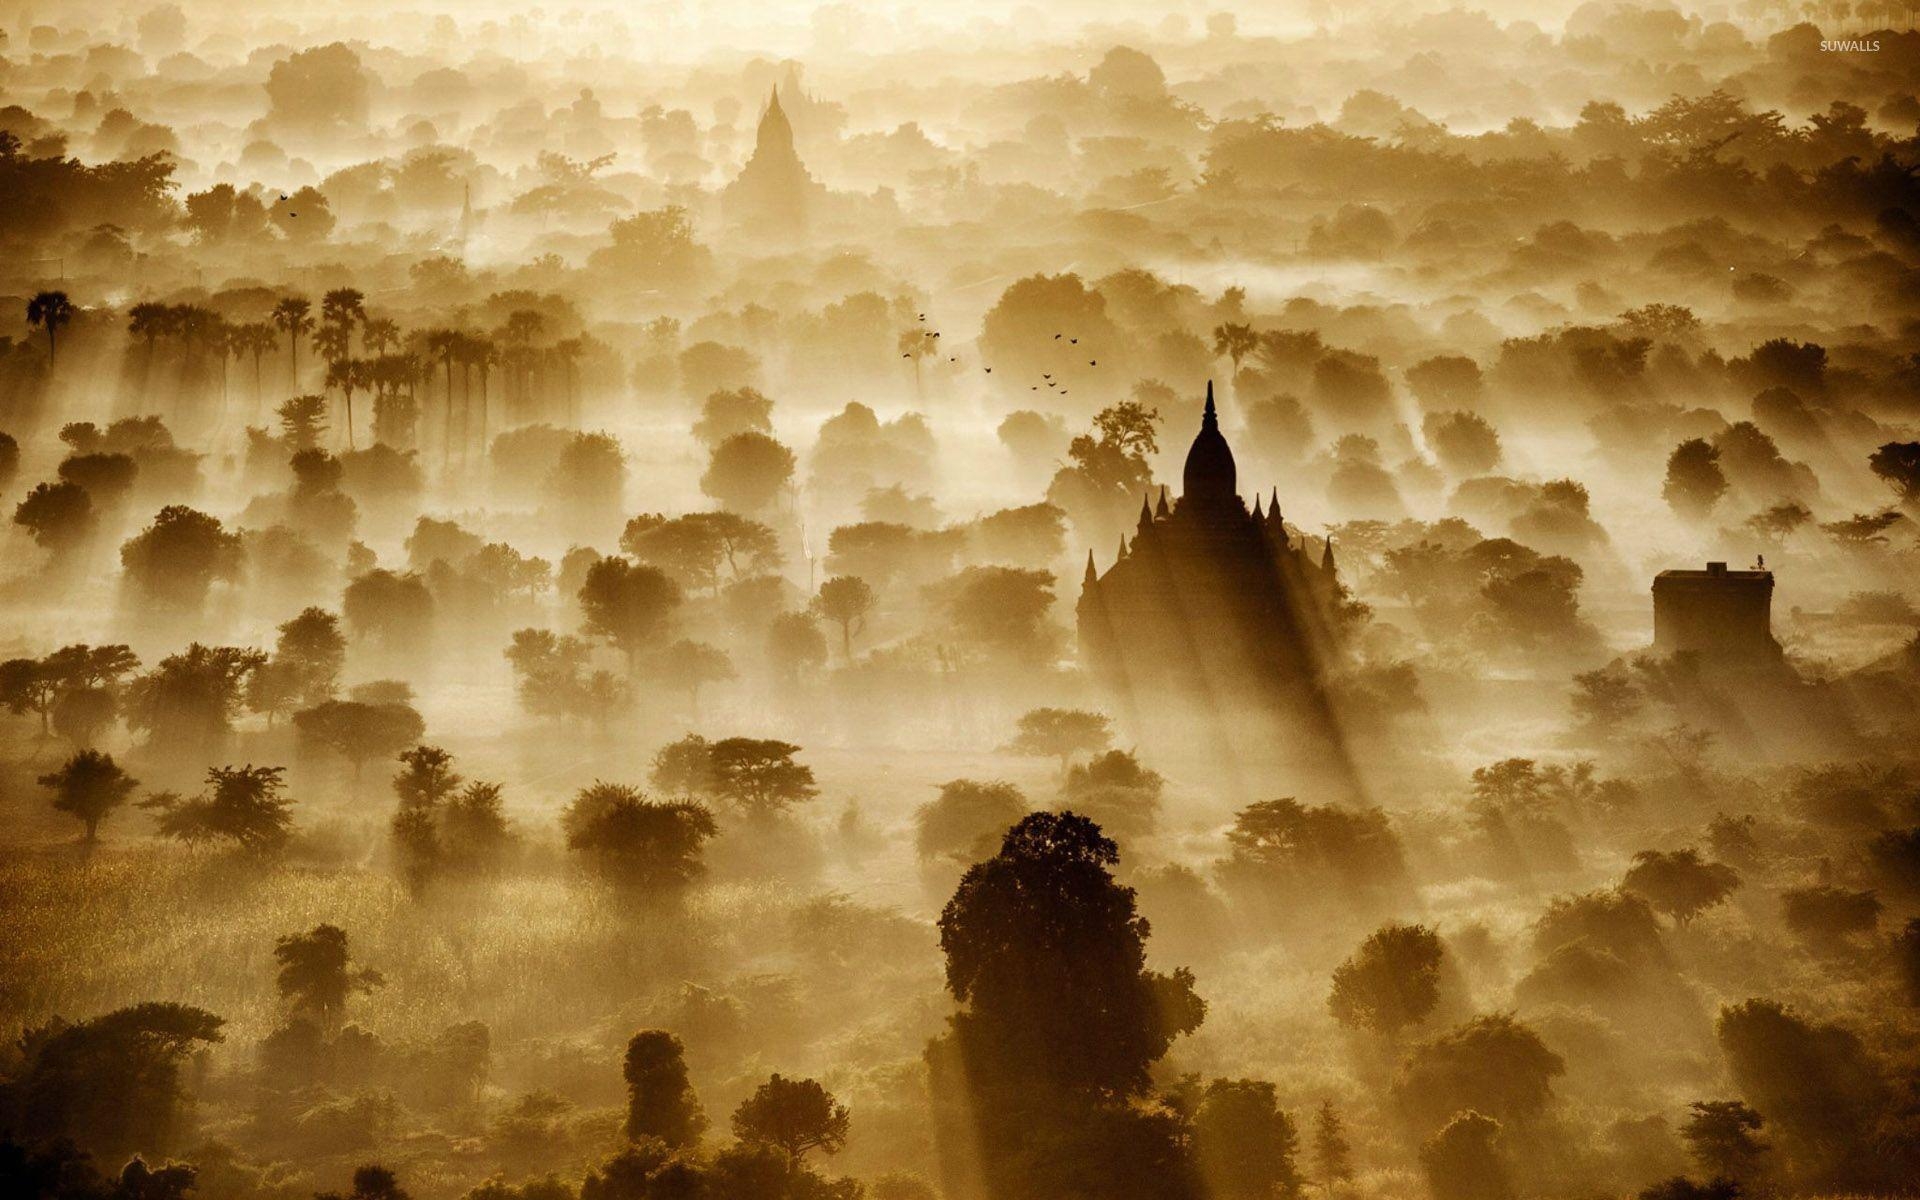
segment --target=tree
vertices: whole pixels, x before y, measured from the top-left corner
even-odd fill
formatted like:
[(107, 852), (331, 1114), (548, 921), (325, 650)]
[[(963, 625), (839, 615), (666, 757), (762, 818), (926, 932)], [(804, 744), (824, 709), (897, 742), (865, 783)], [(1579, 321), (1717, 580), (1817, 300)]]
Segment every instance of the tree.
[(790, 484), (796, 461), (792, 452), (779, 442), (766, 434), (751, 431), (732, 435), (713, 449), (707, 469), (700, 480), (701, 492), (718, 500), (725, 508), (742, 513), (755, 513), (767, 510)]
[(608, 557), (591, 565), (578, 594), (586, 630), (612, 643), (627, 657), (630, 671), (637, 669), (639, 657), (664, 631), (671, 616), (682, 600), (680, 588), (659, 568), (631, 563), (622, 557)]
[(776, 740), (733, 737), (713, 742), (708, 750), (714, 793), (750, 816), (763, 819), (773, 817), (794, 804), (814, 799), (819, 794), (811, 767), (793, 761), (802, 747)]
[(11, 1125), (8, 1136), (32, 1144), (50, 1144), (64, 1139), (111, 1161), (139, 1152), (152, 1153), (167, 1150), (182, 1131), (182, 1069), (199, 1045), (221, 1041), (222, 1018), (204, 1010), (182, 1004), (147, 1002), (74, 1023), (60, 1019), (23, 1031), (7, 1085)]
[(1722, 902), (1740, 885), (1740, 875), (1727, 865), (1703, 860), (1694, 848), (1674, 852), (1642, 851), (1635, 854), (1633, 864), (1622, 880), (1622, 888), (1643, 898), (1658, 911), (1685, 925), (1701, 912)]
[(987, 656), (1020, 665), (1039, 666), (1050, 658), (1057, 644), (1058, 629), (1047, 620), (1054, 601), (1052, 572), (1001, 566), (973, 566), (924, 589), (944, 619), (942, 623), (954, 641)]
[(1303, 1185), (1295, 1161), (1299, 1139), (1292, 1119), (1278, 1107), (1274, 1084), (1265, 1081), (1216, 1079), (1208, 1085), (1192, 1118), (1196, 1161), (1211, 1194), (1224, 1200), (1298, 1200)]
[(283, 846), (290, 834), (292, 801), (282, 795), (284, 767), (238, 767), (211, 768), (207, 773), (208, 791), (196, 798), (184, 799), (173, 793), (159, 793), (140, 803), (140, 807), (157, 810), (160, 834), (192, 843), (226, 840), (248, 851), (271, 851)]
[(1405, 1029), (1422, 1021), (1431, 1014), (1439, 1001), (1443, 945), (1434, 931), (1420, 925), (1388, 924), (1373, 932), (1335, 972), (1328, 1007), (1335, 1019), (1350, 1028), (1363, 1029), (1394, 1039)]
[(711, 645), (681, 638), (651, 658), (652, 670), (661, 682), (685, 690), (694, 722), (699, 720), (699, 699), (701, 689), (708, 684), (730, 680), (736, 677), (730, 660), (724, 651)]
[(26, 318), (29, 325), (43, 328), (46, 334), (49, 351), (49, 366), (55, 362), (57, 345), (57, 331), (71, 321), (75, 308), (64, 291), (39, 291), (29, 300), (26, 309)]
[(1832, 946), (1854, 936), (1870, 933), (1877, 925), (1883, 907), (1873, 890), (1855, 891), (1822, 884), (1784, 891), (1781, 895), (1782, 914), (1788, 928), (1797, 936), (1813, 944)]
[(923, 861), (940, 858), (969, 863), (988, 857), (1007, 831), (1032, 809), (1025, 797), (1013, 783), (956, 779), (941, 785), (936, 799), (920, 807), (915, 814), (917, 856)]
[(765, 643), (768, 660), (780, 678), (790, 683), (796, 681), (803, 672), (810, 673), (824, 666), (828, 657), (827, 641), (812, 616), (804, 612), (782, 612), (767, 624)]
[(291, 671), (301, 703), (311, 707), (333, 698), (344, 663), (347, 645), (338, 616), (318, 607), (309, 607), (279, 626), (273, 661)]
[(742, 387), (734, 390), (719, 390), (708, 395), (702, 405), (701, 416), (692, 428), (693, 436), (710, 450), (734, 435), (751, 432), (771, 435), (773, 431), (771, 420), (773, 401), (752, 387)]
[(244, 558), (240, 535), (226, 532), (219, 519), (182, 505), (163, 506), (147, 529), (122, 545), (120, 558), (126, 574), (151, 600), (178, 608), (198, 608), (214, 581), (231, 581), (237, 578)]
[(364, 764), (367, 760), (386, 757), (419, 740), (425, 730), (424, 721), (410, 705), (399, 703), (367, 703), (355, 700), (330, 700), (294, 714), (294, 724), (304, 734), (344, 757), (351, 763), (356, 792)]
[(1765, 1122), (1759, 1113), (1740, 1100), (1694, 1102), (1690, 1106), (1690, 1115), (1681, 1127), (1681, 1133), (1696, 1164), (1709, 1178), (1722, 1178), (1749, 1185), (1760, 1178), (1770, 1146), (1757, 1136)]
[(705, 738), (696, 734), (688, 735), (661, 748), (653, 758), (650, 782), (663, 791), (688, 798), (712, 795), (715, 783), (712, 764), (711, 743)]
[(346, 1004), (355, 992), (367, 993), (385, 984), (385, 978), (377, 970), (352, 965), (346, 931), (336, 926), (323, 923), (304, 933), (288, 934), (275, 940), (276, 990), (293, 1015), (311, 1019), (323, 1030), (337, 1030), (343, 1022)]
[(1242, 360), (1259, 346), (1258, 336), (1249, 325), (1224, 322), (1213, 330), (1213, 354), (1228, 357), (1232, 366), (1234, 380), (1238, 379)]
[(681, 1041), (668, 1031), (654, 1029), (637, 1032), (628, 1043), (622, 1069), (629, 1096), (625, 1132), (628, 1139), (657, 1138), (675, 1149), (696, 1147), (708, 1123), (690, 1084)]
[(1396, 1099), (1410, 1113), (1434, 1128), (1447, 1120), (1449, 1115), (1469, 1109), (1482, 1110), (1501, 1121), (1521, 1121), (1540, 1115), (1552, 1098), (1551, 1079), (1566, 1072), (1564, 1060), (1547, 1047), (1534, 1030), (1507, 1014), (1479, 1016), (1413, 1048), (1401, 1064), (1392, 1088)]
[(163, 658), (155, 668), (131, 681), (126, 693), (126, 717), (129, 727), (147, 732), (150, 745), (176, 754), (207, 753), (217, 750), (228, 734), (243, 697), (242, 687), (248, 676), (267, 661), (267, 655), (257, 650), (234, 647), (210, 647), (193, 642), (184, 652)]
[(688, 886), (703, 873), (702, 851), (705, 842), (717, 834), (717, 826), (707, 808), (693, 803), (662, 803), (650, 801), (638, 788), (598, 782), (578, 792), (561, 818), (569, 849), (587, 855), (598, 870), (611, 881), (644, 892), (667, 892)]
[(308, 394), (293, 397), (279, 405), (275, 410), (287, 448), (293, 455), (318, 450), (327, 429), (327, 402), (322, 395)]
[(1206, 1006), (1193, 992), (1190, 972), (1159, 975), (1145, 968), (1146, 923), (1135, 911), (1134, 892), (1112, 880), (1110, 869), (1118, 860), (1118, 847), (1084, 816), (1032, 812), (1005, 833), (998, 854), (969, 868), (939, 919), (948, 990), (967, 1008), (954, 1019), (955, 1033), (997, 1073), (1013, 1071), (1053, 1087), (1123, 1096), (1142, 1094), (1149, 1085), (1148, 1069), (1179, 1035), (1198, 1027)]
[(94, 507), (86, 490), (78, 484), (64, 481), (56, 484), (44, 483), (36, 485), (15, 508), (13, 522), (29, 531), (36, 544), (56, 554), (70, 550), (83, 542), (94, 525)]
[(39, 777), (39, 783), (53, 792), (52, 806), (57, 810), (71, 814), (84, 823), (86, 842), (91, 843), (97, 840), (97, 829), (100, 821), (123, 804), (139, 783), (115, 763), (111, 755), (91, 750), (81, 750), (68, 759), (59, 770)]
[(1016, 735), (1006, 748), (1007, 752), (1028, 756), (1057, 758), (1064, 777), (1073, 758), (1082, 754), (1096, 754), (1108, 748), (1111, 741), (1111, 723), (1109, 718), (1101, 714), (1086, 711), (1043, 707), (1029, 711), (1019, 719)]
[(1434, 1200), (1510, 1200), (1515, 1195), (1507, 1166), (1497, 1146), (1502, 1123), (1470, 1109), (1461, 1112), (1421, 1146), (1419, 1157)]
[(1422, 429), (1425, 439), (1443, 465), (1451, 474), (1461, 478), (1485, 475), (1498, 465), (1502, 453), (1498, 433), (1484, 418), (1471, 411), (1431, 412), (1423, 418)]
[(875, 603), (874, 591), (864, 580), (856, 576), (833, 576), (823, 583), (813, 603), (814, 610), (823, 618), (839, 626), (843, 636), (843, 657), (851, 664), (851, 638), (855, 632), (864, 630), (865, 622)]
[(1857, 1035), (1840, 1025), (1810, 1022), (1775, 1001), (1754, 999), (1722, 1008), (1716, 1021), (1716, 1036), (1740, 1095), (1776, 1130), (1784, 1155), (1800, 1164), (1810, 1183), (1823, 1190), (1873, 1190), (1876, 1172), (1893, 1168), (1873, 1153), (1868, 1143), (1888, 1095), (1880, 1070)]
[(343, 593), (342, 610), (348, 624), (357, 636), (370, 638), (389, 650), (399, 652), (421, 650), (431, 631), (434, 613), (434, 598), (424, 578), (414, 573), (399, 573), (377, 567), (354, 578)]
[(731, 1122), (734, 1133), (742, 1142), (762, 1142), (779, 1148), (796, 1161), (815, 1148), (831, 1156), (844, 1147), (850, 1123), (850, 1113), (816, 1081), (809, 1079), (788, 1080), (775, 1073), (734, 1111)]
[(1893, 489), (1902, 504), (1911, 506), (1920, 505), (1920, 442), (1890, 442), (1880, 446), (1868, 459), (1871, 471)]
[(1795, 500), (1784, 500), (1760, 511), (1745, 522), (1747, 528), (1777, 545), (1783, 544), (1790, 536), (1813, 520), (1813, 512), (1804, 504)]
[(1314, 1157), (1316, 1177), (1330, 1196), (1337, 1186), (1350, 1183), (1354, 1177), (1350, 1147), (1345, 1135), (1344, 1126), (1331, 1100), (1323, 1100), (1316, 1113), (1314, 1137)]
[(1681, 442), (1669, 457), (1662, 494), (1674, 511), (1682, 516), (1697, 519), (1704, 518), (1728, 490), (1728, 482), (1720, 466), (1720, 451), (1704, 439), (1696, 438)]

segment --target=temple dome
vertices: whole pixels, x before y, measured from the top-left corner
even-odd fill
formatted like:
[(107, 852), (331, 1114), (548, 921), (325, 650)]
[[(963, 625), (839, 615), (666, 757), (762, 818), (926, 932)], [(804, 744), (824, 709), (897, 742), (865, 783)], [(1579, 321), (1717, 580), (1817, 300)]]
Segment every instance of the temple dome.
[(1229, 444), (1219, 430), (1212, 385), (1209, 381), (1201, 429), (1193, 441), (1184, 464), (1182, 503), (1191, 502), (1207, 508), (1238, 502), (1237, 469)]

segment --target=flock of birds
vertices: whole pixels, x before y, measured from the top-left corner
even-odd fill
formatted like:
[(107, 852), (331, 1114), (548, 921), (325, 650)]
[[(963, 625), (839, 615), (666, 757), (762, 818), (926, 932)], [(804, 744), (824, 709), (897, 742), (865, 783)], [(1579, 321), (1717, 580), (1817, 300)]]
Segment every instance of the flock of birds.
[[(1069, 394), (1069, 389), (1061, 386), (1051, 373), (1043, 371), (1041, 378), (1045, 386), (1063, 396)], [(1078, 345), (1078, 337), (1068, 337), (1065, 333), (1057, 332), (1053, 336), (1054, 341), (1066, 340), (1069, 345)], [(926, 331), (928, 338), (936, 339), (942, 336), (938, 330)], [(927, 319), (923, 312), (916, 315), (918, 322), (924, 324)], [(1097, 367), (1097, 359), (1089, 359), (1087, 365), (1091, 367)], [(992, 374), (993, 368), (986, 365), (983, 369), (985, 374)], [(1030, 385), (1030, 390), (1038, 392), (1040, 384)], [(913, 358), (911, 351), (902, 354), (902, 358)], [(948, 363), (957, 363), (957, 357), (949, 356)]]

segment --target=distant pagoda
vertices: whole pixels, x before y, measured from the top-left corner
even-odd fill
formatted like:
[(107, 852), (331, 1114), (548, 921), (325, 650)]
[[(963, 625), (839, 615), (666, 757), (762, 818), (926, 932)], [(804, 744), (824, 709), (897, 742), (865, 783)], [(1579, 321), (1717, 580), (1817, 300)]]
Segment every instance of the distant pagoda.
[(819, 187), (796, 152), (792, 126), (783, 110), (776, 85), (759, 122), (754, 151), (740, 173), (722, 193), (722, 210), (729, 225), (745, 233), (769, 237), (793, 237), (806, 233)]

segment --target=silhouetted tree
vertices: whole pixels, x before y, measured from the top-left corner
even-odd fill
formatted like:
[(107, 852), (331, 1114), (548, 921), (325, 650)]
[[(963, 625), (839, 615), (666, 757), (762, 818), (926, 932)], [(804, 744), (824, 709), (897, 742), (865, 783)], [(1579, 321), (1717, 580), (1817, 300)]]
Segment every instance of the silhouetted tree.
[(1742, 1095), (1777, 1133), (1781, 1150), (1812, 1186), (1829, 1189), (1872, 1188), (1899, 1170), (1868, 1141), (1887, 1092), (1878, 1068), (1855, 1033), (1835, 1024), (1812, 1024), (1774, 1001), (1755, 999), (1721, 1009), (1715, 1031), (1731, 1074)]
[(698, 722), (700, 691), (708, 684), (727, 681), (736, 677), (730, 660), (724, 651), (705, 643), (681, 638), (649, 658), (650, 673), (662, 684), (679, 688), (686, 693), (693, 720)]
[(789, 486), (796, 462), (793, 453), (778, 441), (763, 433), (747, 432), (733, 435), (716, 445), (700, 482), (701, 492), (718, 500), (725, 508), (742, 513), (759, 513), (770, 507)]
[(127, 687), (125, 715), (130, 728), (146, 732), (150, 746), (174, 754), (215, 752), (225, 740), (243, 698), (243, 685), (249, 674), (268, 661), (263, 651), (233, 647), (210, 647), (194, 642), (184, 652), (166, 657), (151, 670), (133, 679)]
[(1667, 472), (1662, 494), (1674, 511), (1682, 516), (1696, 519), (1705, 517), (1728, 490), (1728, 483), (1719, 463), (1720, 452), (1704, 439), (1694, 438), (1680, 443), (1668, 459)]
[(1331, 1100), (1323, 1100), (1316, 1112), (1314, 1136), (1314, 1159), (1315, 1177), (1330, 1196), (1337, 1186), (1351, 1183), (1354, 1177), (1350, 1147), (1345, 1134), (1344, 1126)]
[(1551, 1080), (1565, 1072), (1564, 1060), (1548, 1048), (1535, 1031), (1508, 1014), (1480, 1016), (1414, 1047), (1403, 1060), (1393, 1085), (1394, 1095), (1403, 1108), (1432, 1128), (1444, 1122), (1450, 1114), (1469, 1109), (1480, 1110), (1508, 1122), (1529, 1120), (1543, 1112), (1552, 1098)]
[(1508, 1200), (1515, 1195), (1507, 1165), (1497, 1146), (1502, 1123), (1469, 1109), (1458, 1114), (1420, 1147), (1420, 1160), (1434, 1200)]
[(36, 485), (15, 508), (13, 522), (29, 531), (36, 544), (57, 554), (71, 549), (83, 542), (94, 526), (94, 507), (86, 490), (76, 483), (62, 482), (57, 484), (43, 483)]
[(121, 561), (129, 579), (154, 601), (177, 608), (199, 607), (212, 583), (237, 579), (244, 558), (240, 536), (226, 532), (219, 519), (178, 504), (162, 508), (147, 529), (122, 545)]
[(1373, 932), (1335, 972), (1328, 1007), (1335, 1019), (1351, 1028), (1364, 1029), (1394, 1040), (1407, 1027), (1418, 1024), (1431, 1014), (1439, 1001), (1443, 945), (1434, 931), (1419, 925), (1388, 924)]
[(630, 671), (637, 670), (640, 655), (663, 634), (670, 618), (681, 602), (680, 589), (658, 568), (630, 563), (625, 558), (609, 557), (591, 565), (578, 595), (586, 630), (609, 641), (627, 657)]
[(855, 632), (863, 630), (867, 616), (874, 607), (875, 597), (872, 588), (858, 576), (833, 576), (823, 583), (813, 603), (814, 610), (823, 618), (839, 626), (843, 637), (843, 657), (851, 663), (851, 639)]
[(1695, 1101), (1690, 1107), (1690, 1115), (1681, 1128), (1681, 1133), (1696, 1164), (1709, 1178), (1722, 1178), (1749, 1185), (1761, 1179), (1769, 1145), (1757, 1135), (1765, 1123), (1760, 1114), (1742, 1101)]
[(767, 626), (765, 642), (769, 662), (778, 676), (789, 683), (796, 681), (803, 673), (812, 673), (826, 664), (828, 655), (826, 638), (810, 614), (803, 612), (783, 612), (774, 617)]
[(385, 984), (384, 976), (376, 970), (352, 965), (347, 932), (332, 924), (321, 924), (306, 932), (286, 935), (275, 940), (276, 990), (294, 1016), (309, 1018), (325, 1031), (337, 1030), (344, 1021), (346, 1005), (352, 994), (369, 992)]
[(247, 851), (272, 851), (284, 845), (290, 833), (292, 800), (282, 795), (284, 767), (238, 767), (210, 768), (207, 775), (208, 790), (196, 798), (183, 798), (173, 793), (159, 793), (142, 802), (139, 807), (156, 810), (160, 834), (192, 843), (226, 840)]
[(434, 612), (433, 596), (424, 579), (413, 573), (401, 574), (377, 567), (358, 576), (344, 590), (342, 609), (347, 623), (357, 636), (369, 638), (391, 651), (420, 651), (430, 634)]
[(39, 291), (29, 300), (25, 310), (28, 325), (43, 328), (47, 338), (50, 366), (56, 361), (57, 331), (70, 322), (75, 310), (65, 291)]
[(22, 1033), (6, 1087), (11, 1134), (31, 1144), (50, 1144), (64, 1138), (110, 1161), (137, 1152), (154, 1153), (168, 1150), (182, 1131), (182, 1068), (199, 1044), (220, 1042), (222, 1019), (204, 1010), (180, 1004), (146, 1002), (74, 1023), (58, 1018)]
[(84, 823), (86, 842), (95, 842), (100, 821), (125, 802), (139, 783), (115, 763), (111, 755), (83, 749), (68, 759), (59, 770), (39, 777), (38, 782), (53, 793), (52, 806), (57, 810), (71, 814)]
[(1901, 503), (1907, 505), (1920, 504), (1920, 442), (1890, 442), (1880, 446), (1869, 458), (1870, 470), (1896, 492)]
[(598, 782), (578, 793), (561, 818), (569, 849), (588, 855), (600, 871), (614, 882), (644, 891), (668, 891), (688, 885), (703, 872), (702, 852), (705, 841), (718, 833), (710, 811), (695, 803), (654, 803), (636, 788)]
[(1856, 891), (1820, 884), (1785, 891), (1781, 895), (1782, 915), (1790, 931), (1808, 942), (1830, 946), (1851, 937), (1873, 932), (1884, 907), (1872, 890)]
[(631, 1141), (654, 1137), (675, 1148), (695, 1147), (708, 1124), (690, 1084), (681, 1041), (668, 1031), (654, 1029), (637, 1032), (628, 1042), (622, 1071), (628, 1088), (628, 1109), (624, 1133)]
[(1005, 748), (1009, 753), (1057, 759), (1064, 778), (1074, 757), (1084, 754), (1097, 754), (1109, 747), (1111, 740), (1111, 721), (1102, 714), (1085, 711), (1042, 707), (1028, 711), (1019, 720), (1015, 737)]
[(303, 736), (310, 737), (351, 762), (356, 791), (365, 762), (395, 754), (403, 747), (418, 741), (424, 732), (424, 721), (410, 705), (397, 703), (368, 703), (356, 700), (330, 700), (294, 714), (294, 723)]
[(936, 799), (920, 807), (915, 814), (917, 855), (923, 860), (942, 858), (970, 864), (990, 856), (1008, 830), (1031, 810), (1022, 792), (1012, 783), (956, 779), (941, 785)]
[(1196, 1162), (1212, 1195), (1228, 1200), (1270, 1200), (1300, 1197), (1303, 1183), (1295, 1162), (1298, 1146), (1298, 1134), (1290, 1117), (1278, 1108), (1274, 1085), (1266, 1081), (1217, 1079), (1206, 1087), (1192, 1118)]
[(759, 1142), (778, 1147), (796, 1161), (815, 1148), (832, 1155), (844, 1147), (850, 1123), (850, 1113), (816, 1081), (809, 1079), (788, 1080), (775, 1073), (735, 1110), (730, 1121), (735, 1134), (742, 1142)]
[(1724, 901), (1740, 883), (1739, 874), (1730, 867), (1703, 860), (1694, 848), (1674, 852), (1638, 851), (1622, 882), (1622, 888), (1643, 898), (1656, 909), (1684, 926), (1703, 911)]
[(764, 819), (778, 815), (796, 803), (812, 800), (819, 794), (811, 767), (793, 761), (802, 747), (776, 740), (735, 737), (712, 742), (708, 752), (714, 795), (723, 798), (751, 817)]

